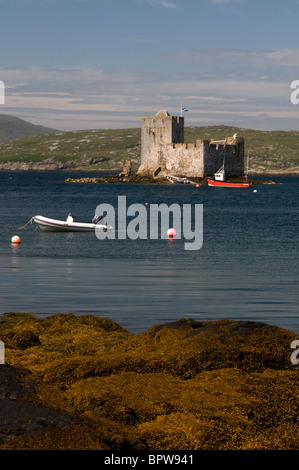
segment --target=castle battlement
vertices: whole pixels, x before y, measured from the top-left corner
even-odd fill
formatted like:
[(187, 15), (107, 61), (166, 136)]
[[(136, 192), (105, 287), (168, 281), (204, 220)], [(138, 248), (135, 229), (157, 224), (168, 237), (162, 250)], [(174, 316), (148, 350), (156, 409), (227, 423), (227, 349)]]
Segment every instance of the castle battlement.
[(221, 140), (217, 140), (211, 139), (210, 144), (210, 145), (214, 145), (219, 146), (219, 145), (226, 146), (230, 145), (231, 146), (236, 146), (240, 144), (244, 144), (244, 139), (235, 134), (234, 136), (230, 137), (226, 137), (226, 138)]
[(225, 156), (226, 172), (228, 177), (233, 176), (242, 176), (244, 173), (244, 139), (236, 134), (234, 136), (219, 140), (214, 140), (198, 139), (193, 143), (184, 143), (184, 118), (170, 115), (166, 110), (161, 110), (154, 116), (143, 116), (141, 119), (141, 164), (137, 173), (153, 175), (158, 167), (164, 167), (165, 171), (178, 176), (200, 177), (211, 176), (218, 171), (222, 164)]

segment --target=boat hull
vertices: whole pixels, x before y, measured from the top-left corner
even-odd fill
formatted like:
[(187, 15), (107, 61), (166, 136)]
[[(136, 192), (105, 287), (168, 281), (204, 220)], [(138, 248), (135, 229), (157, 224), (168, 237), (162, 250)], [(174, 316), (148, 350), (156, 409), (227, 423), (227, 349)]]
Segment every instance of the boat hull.
[(208, 179), (207, 178), (208, 186), (216, 187), (220, 187), (239, 188), (248, 188), (250, 187), (252, 183), (250, 182), (234, 182), (220, 181)]
[(107, 225), (88, 223), (70, 222), (53, 219), (41, 216), (34, 216), (33, 220), (42, 230), (47, 231), (53, 231), (76, 232), (94, 232), (95, 228), (100, 229), (107, 231)]

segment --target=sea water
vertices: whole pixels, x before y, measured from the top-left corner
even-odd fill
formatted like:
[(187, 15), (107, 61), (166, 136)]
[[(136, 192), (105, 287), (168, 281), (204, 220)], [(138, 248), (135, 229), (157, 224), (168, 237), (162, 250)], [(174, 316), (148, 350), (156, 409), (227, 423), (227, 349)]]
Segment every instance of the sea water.
[[(298, 275), (299, 177), (275, 177), (276, 185), (255, 185), (248, 189), (197, 187), (193, 185), (86, 184), (64, 182), (67, 177), (77, 178), (83, 174), (56, 172), (0, 172), (0, 213), (2, 225), (0, 239), (0, 314), (7, 312), (32, 312), (41, 317), (58, 313), (89, 314), (108, 317), (134, 333), (139, 333), (154, 325), (187, 317), (197, 320), (215, 321), (223, 318), (264, 322), (282, 327), (299, 333), (298, 298)], [(127, 204), (184, 204), (203, 204), (203, 246), (198, 250), (186, 251), (183, 239), (99, 240), (94, 233), (43, 232), (33, 222), (22, 228), (33, 216), (38, 215), (65, 220), (70, 211), (78, 222), (91, 222), (97, 206), (104, 203), (116, 206), (118, 196), (126, 196)], [(11, 245), (12, 235), (20, 235), (20, 245)]]

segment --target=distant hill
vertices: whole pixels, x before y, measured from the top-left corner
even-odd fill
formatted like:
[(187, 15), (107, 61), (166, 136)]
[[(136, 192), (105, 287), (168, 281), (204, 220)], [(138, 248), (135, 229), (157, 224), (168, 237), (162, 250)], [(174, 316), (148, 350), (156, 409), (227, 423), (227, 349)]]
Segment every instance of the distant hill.
[[(40, 131), (40, 135), (32, 136), (0, 144), (0, 170), (31, 169), (78, 169), (91, 170), (122, 169), (126, 160), (131, 159), (133, 169), (137, 169), (140, 164), (141, 128), (98, 130), (87, 130), (59, 132), (39, 126), (30, 125), (32, 132)], [(299, 174), (299, 131), (265, 131), (224, 126), (214, 126), (202, 127), (190, 126), (185, 128), (185, 143), (194, 142), (198, 139), (222, 139), (237, 133), (245, 139), (245, 156), (249, 161), (249, 173), (288, 173)], [(15, 123), (22, 121), (16, 119)], [(2, 126), (0, 118), (0, 127)]]
[(0, 143), (38, 135), (52, 133), (58, 131), (56, 130), (39, 125), (35, 125), (16, 117), (4, 114), (0, 114)]
[(139, 127), (131, 129), (93, 130), (86, 130), (62, 132), (58, 132), (51, 134), (35, 136), (8, 142), (0, 144), (0, 169), (10, 169), (2, 165), (11, 162), (11, 169), (18, 169), (16, 163), (22, 169), (36, 169), (37, 164), (45, 169), (54, 169), (55, 163), (58, 169), (73, 169), (84, 168), (85, 170), (102, 169), (122, 169), (125, 161), (130, 158), (133, 168), (138, 168), (140, 161), (140, 139), (141, 135)]

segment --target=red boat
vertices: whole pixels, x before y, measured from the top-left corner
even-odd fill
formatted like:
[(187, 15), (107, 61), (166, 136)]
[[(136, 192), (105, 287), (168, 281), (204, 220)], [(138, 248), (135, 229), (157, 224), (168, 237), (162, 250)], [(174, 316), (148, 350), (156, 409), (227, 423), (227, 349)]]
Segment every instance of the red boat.
[(235, 188), (233, 187), (240, 188), (246, 188), (250, 187), (252, 183), (250, 182), (230, 182), (226, 181), (224, 166), (224, 163), (223, 166), (219, 169), (217, 173), (214, 174), (215, 179), (207, 179), (208, 185), (208, 186), (219, 187), (226, 187)]
[(208, 185), (208, 186), (219, 187), (229, 187), (234, 188), (232, 187), (242, 188), (246, 188), (250, 187), (252, 183), (250, 182), (232, 182), (215, 180), (207, 179)]

